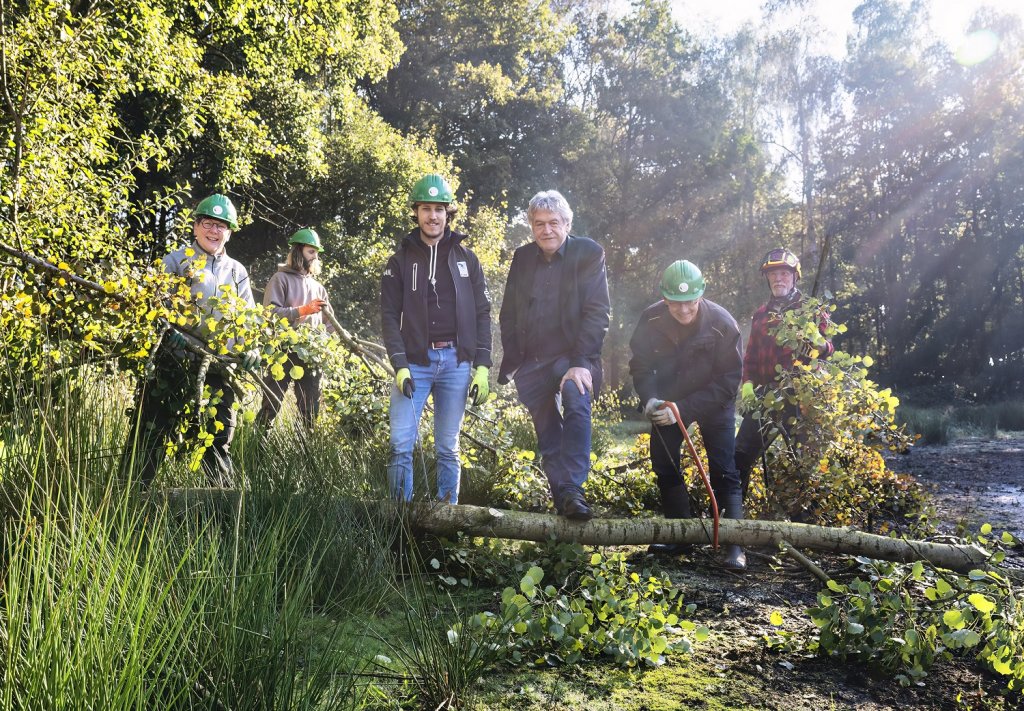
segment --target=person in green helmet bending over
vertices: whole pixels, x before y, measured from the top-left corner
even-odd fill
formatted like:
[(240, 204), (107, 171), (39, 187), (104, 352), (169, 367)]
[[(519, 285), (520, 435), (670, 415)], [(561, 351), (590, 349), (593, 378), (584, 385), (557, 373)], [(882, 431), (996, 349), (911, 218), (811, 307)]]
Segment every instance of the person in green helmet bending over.
[[(269, 307), (277, 317), (286, 319), (291, 327), (325, 328), (330, 332), (334, 332), (330, 322), (325, 323), (321, 312), (324, 307), (329, 307), (326, 289), (316, 278), (322, 269), (319, 257), (322, 246), (317, 232), (310, 228), (302, 228), (289, 237), (290, 251), (285, 261), (271, 278), (264, 292), (263, 305)], [(284, 368), (284, 379), (276, 380), (268, 374), (264, 379), (264, 387), (277, 398), (265, 397), (256, 420), (257, 430), (265, 433), (278, 415), (282, 401), (292, 380), (291, 371), (294, 366), (300, 366), (303, 376), (295, 380), (296, 403), (302, 420), (307, 427), (311, 427), (319, 411), (322, 373), (319, 369), (304, 362), (294, 353), (290, 353)]]
[(410, 501), (413, 493), (413, 452), (417, 438), (419, 421), (428, 396), (433, 395), (438, 500), (454, 504), (458, 502), (460, 479), (459, 433), (468, 395), (476, 406), (484, 403), (489, 393), (488, 375), (491, 364), (491, 329), (490, 308), (483, 271), (477, 256), (464, 245), (467, 235), (451, 230), (450, 222), (456, 211), (451, 185), (439, 174), (428, 174), (414, 184), (408, 201), (417, 227), (405, 236), (395, 254), (388, 261), (381, 280), (381, 310), (383, 341), (396, 373), (390, 401), (390, 452), (387, 476), (392, 497)]
[[(173, 327), (162, 341), (154, 359), (153, 377), (139, 383), (138, 412), (131, 418), (131, 428), (122, 465), (123, 472), (134, 466), (141, 486), (148, 487), (153, 480), (165, 453), (164, 439), (177, 427), (187, 404), (194, 404), (201, 355), (187, 346), (187, 338)], [(193, 243), (167, 255), (162, 261), (164, 270), (188, 278), (193, 300), (200, 306), (201, 320), (188, 331), (199, 339), (209, 334), (205, 318), (214, 315), (215, 306), (208, 301), (214, 297), (224, 298), (226, 291), (232, 292), (250, 307), (255, 307), (247, 270), (238, 262), (226, 255), (225, 248), (233, 231), (238, 229), (236, 208), (227, 196), (215, 194), (202, 200), (194, 211)], [(220, 402), (215, 404), (216, 412), (206, 431), (214, 438), (202, 457), (201, 466), (211, 486), (230, 486), (233, 482), (230, 448), (236, 426), (236, 414), (232, 406), (237, 396), (225, 375), (216, 364), (206, 372), (205, 383), (211, 393), (220, 393)], [(241, 365), (247, 371), (256, 371), (260, 364), (260, 351), (253, 349), (242, 354)]]
[[(663, 274), (660, 289), (662, 299), (643, 312), (630, 341), (632, 356), (629, 367), (644, 413), (652, 423), (650, 442), (651, 465), (656, 474), (665, 518), (691, 518), (688, 493), (680, 468), (680, 451), (683, 441), (683, 434), (672, 411), (661, 406), (667, 400), (675, 403), (685, 427), (695, 421), (700, 429), (709, 464), (712, 488), (723, 518), (743, 519), (740, 479), (734, 463), (735, 445), (735, 400), (742, 372), (742, 348), (737, 322), (724, 308), (703, 297), (707, 285), (699, 268), (689, 261), (679, 260), (670, 265)], [(738, 545), (725, 546), (724, 567), (734, 570), (746, 569), (746, 555)], [(672, 554), (685, 553), (686, 546), (679, 544), (654, 544), (650, 551)]]

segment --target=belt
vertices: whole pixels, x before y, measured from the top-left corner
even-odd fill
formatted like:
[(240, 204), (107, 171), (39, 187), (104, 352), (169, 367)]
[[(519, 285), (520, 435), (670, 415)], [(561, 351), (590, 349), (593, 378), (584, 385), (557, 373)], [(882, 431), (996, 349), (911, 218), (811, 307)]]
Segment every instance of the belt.
[(446, 341), (434, 341), (430, 342), (431, 349), (442, 349), (446, 348), (455, 347), (455, 341), (450, 340)]

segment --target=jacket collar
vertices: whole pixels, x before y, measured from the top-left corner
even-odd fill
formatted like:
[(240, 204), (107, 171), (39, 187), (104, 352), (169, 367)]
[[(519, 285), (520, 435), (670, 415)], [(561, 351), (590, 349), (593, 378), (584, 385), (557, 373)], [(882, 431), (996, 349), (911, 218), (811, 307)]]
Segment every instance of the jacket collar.
[(767, 302), (766, 307), (769, 312), (780, 312), (792, 306), (801, 300), (802, 295), (798, 288), (794, 288), (787, 296), (777, 298), (773, 296)]
[[(426, 251), (427, 247), (420, 237), (420, 228), (417, 227), (410, 231), (402, 240), (402, 245), (405, 249), (411, 246), (422, 251)], [(451, 244), (454, 246), (466, 239), (467, 235), (451, 230), (450, 226), (446, 226), (444, 234), (439, 244), (450, 237), (452, 241)]]

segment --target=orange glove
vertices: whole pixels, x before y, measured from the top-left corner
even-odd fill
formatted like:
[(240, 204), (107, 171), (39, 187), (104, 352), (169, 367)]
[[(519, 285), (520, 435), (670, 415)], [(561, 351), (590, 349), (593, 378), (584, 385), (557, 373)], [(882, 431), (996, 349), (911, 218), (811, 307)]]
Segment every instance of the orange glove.
[(298, 312), (301, 317), (306, 317), (312, 314), (320, 312), (325, 302), (323, 299), (314, 299), (306, 304), (298, 307)]

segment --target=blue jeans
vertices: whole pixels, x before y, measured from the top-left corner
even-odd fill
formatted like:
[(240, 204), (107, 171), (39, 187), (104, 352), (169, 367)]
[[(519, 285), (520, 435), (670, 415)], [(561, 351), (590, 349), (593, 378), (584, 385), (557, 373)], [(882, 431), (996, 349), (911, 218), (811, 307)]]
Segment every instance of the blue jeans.
[[(562, 499), (567, 493), (583, 493), (583, 485), (587, 480), (590, 467), (592, 394), (588, 392), (581, 394), (575, 383), (569, 382), (559, 391), (559, 381), (570, 365), (567, 357), (553, 361), (527, 363), (516, 372), (514, 380), (520, 399), (527, 408), (534, 423), (543, 470), (547, 476), (556, 507), (560, 507)], [(595, 392), (600, 385), (593, 367), (591, 371), (595, 378)]]
[(393, 384), (390, 403), (390, 454), (388, 466), (388, 482), (391, 495), (397, 499), (411, 500), (413, 493), (413, 451), (418, 438), (418, 425), (428, 396), (433, 392), (434, 414), (434, 430), (437, 476), (437, 496), (439, 500), (457, 504), (460, 484), (459, 435), (472, 373), (469, 361), (458, 363), (455, 347), (428, 350), (429, 366), (410, 364), (409, 368), (415, 388), (412, 398), (406, 398)]

